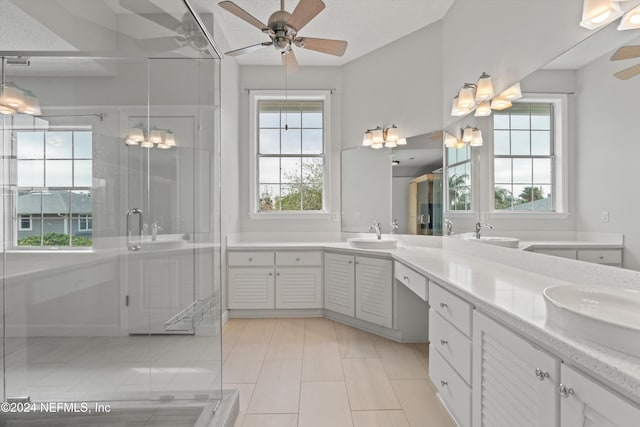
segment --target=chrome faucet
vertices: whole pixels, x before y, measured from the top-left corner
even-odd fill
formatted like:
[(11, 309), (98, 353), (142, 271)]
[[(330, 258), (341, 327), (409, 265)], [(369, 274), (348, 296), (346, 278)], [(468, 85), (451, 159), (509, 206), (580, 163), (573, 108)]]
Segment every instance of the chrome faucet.
[(377, 235), (377, 240), (381, 240), (381, 224), (378, 220), (374, 220), (373, 224), (370, 226), (368, 231), (371, 232), (371, 231), (375, 231)]
[(151, 239), (152, 241), (156, 241), (158, 232), (161, 231), (162, 231), (162, 227), (158, 224), (158, 221), (156, 221), (152, 223), (151, 230), (152, 230)]
[(392, 234), (396, 234), (399, 228), (399, 225), (397, 219), (393, 219), (392, 223), (391, 224), (391, 232)]
[(446, 235), (449, 236), (453, 235), (454, 234), (453, 229), (453, 224), (451, 220), (447, 219), (444, 220), (446, 227)]
[(478, 221), (475, 225), (475, 229), (476, 239), (480, 239), (481, 237), (481, 231), (483, 228), (487, 228), (494, 229), (494, 227), (492, 225), (485, 223), (484, 224)]

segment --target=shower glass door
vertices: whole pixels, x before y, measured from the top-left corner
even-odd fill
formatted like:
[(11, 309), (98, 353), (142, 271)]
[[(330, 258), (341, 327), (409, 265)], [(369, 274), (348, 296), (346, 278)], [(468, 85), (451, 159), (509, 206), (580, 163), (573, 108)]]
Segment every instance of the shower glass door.
[[(219, 128), (220, 61), (184, 1), (147, 1), (91, 0), (82, 3), (70, 0), (10, 0), (1, 20), (21, 17), (35, 33), (46, 31), (46, 37), (32, 39), (33, 46), (0, 46), (4, 66), (3, 83), (39, 100), (42, 113), (33, 115), (18, 112), (0, 116), (2, 164), (0, 175), (2, 218), (0, 271), (2, 275), (2, 352), (4, 375), (0, 376), (3, 401), (47, 403), (90, 403), (90, 408), (138, 408), (179, 407), (195, 421), (212, 415), (215, 402), (221, 398)], [(71, 424), (88, 415), (71, 405), (63, 409)], [(172, 34), (168, 22), (190, 28), (189, 37)], [(18, 64), (16, 52), (21, 48), (28, 61)]]

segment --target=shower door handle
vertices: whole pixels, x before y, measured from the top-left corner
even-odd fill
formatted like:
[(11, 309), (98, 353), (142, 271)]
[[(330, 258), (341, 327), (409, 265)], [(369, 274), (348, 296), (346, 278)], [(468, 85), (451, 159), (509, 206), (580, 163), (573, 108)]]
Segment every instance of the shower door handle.
[[(142, 246), (143, 234), (143, 211), (137, 208), (132, 208), (127, 212), (126, 216), (127, 238), (127, 246), (128, 250), (132, 251), (136, 251), (140, 250)], [(131, 218), (134, 214), (139, 216), (139, 238), (138, 242), (134, 242), (132, 239), (131, 222)]]

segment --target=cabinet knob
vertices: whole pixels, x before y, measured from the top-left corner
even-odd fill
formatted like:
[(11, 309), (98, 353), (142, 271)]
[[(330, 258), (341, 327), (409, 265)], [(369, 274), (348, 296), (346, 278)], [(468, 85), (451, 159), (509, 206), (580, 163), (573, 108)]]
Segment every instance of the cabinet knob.
[(448, 344), (448, 341), (443, 339), (440, 340), (441, 345), (443, 345), (443, 346)]
[(280, 276), (280, 273), (278, 272), (275, 274), (278, 276)]
[(296, 261), (299, 262), (300, 260), (299, 256), (298, 258), (297, 256)]
[(269, 276), (273, 276), (273, 273), (271, 272), (270, 271)]
[(252, 258), (248, 258), (248, 261), (251, 262), (254, 260)]
[(573, 389), (564, 385), (565, 384), (560, 384), (558, 390), (559, 393), (561, 397), (566, 398), (567, 398), (575, 393)]
[(440, 382), (443, 387), (447, 386), (448, 384), (448, 382), (444, 380), (441, 380)]
[(604, 259), (604, 256), (599, 256), (599, 259), (602, 260)]
[(549, 378), (549, 373), (539, 368), (538, 367), (535, 371), (535, 374), (538, 380), (540, 381), (544, 381), (546, 379), (544, 378)]
[(442, 302), (439, 304), (441, 308), (445, 308), (449, 306), (447, 305), (449, 304)]
[(358, 265), (359, 265), (359, 261), (356, 261), (355, 264)]
[(350, 260), (349, 259), (348, 264), (352, 264), (353, 262), (354, 261)]
[(404, 281), (408, 282), (410, 281), (408, 276), (404, 276), (403, 279)]

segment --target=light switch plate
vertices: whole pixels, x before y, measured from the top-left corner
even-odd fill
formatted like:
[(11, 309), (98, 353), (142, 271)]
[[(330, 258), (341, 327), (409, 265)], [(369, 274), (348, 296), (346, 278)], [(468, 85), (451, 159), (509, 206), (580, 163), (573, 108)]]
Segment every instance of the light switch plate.
[(605, 223), (608, 223), (609, 221), (609, 212), (607, 211), (602, 211), (601, 214), (601, 221)]

